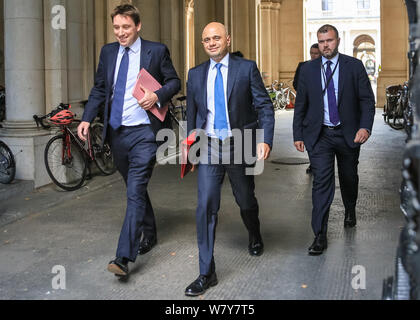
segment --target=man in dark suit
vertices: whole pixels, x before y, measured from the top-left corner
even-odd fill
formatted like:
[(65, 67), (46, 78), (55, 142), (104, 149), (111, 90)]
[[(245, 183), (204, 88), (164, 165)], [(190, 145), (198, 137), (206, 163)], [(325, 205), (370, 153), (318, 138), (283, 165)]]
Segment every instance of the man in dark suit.
[[(187, 89), (187, 110), (188, 132), (195, 130), (203, 132), (205, 147), (201, 152), (200, 162), (198, 166), (198, 203), (196, 214), (200, 275), (185, 291), (186, 296), (198, 296), (205, 292), (208, 288), (217, 284), (214, 259), (213, 255), (218, 212), (220, 207), (221, 189), (225, 174), (228, 174), (236, 201), (240, 208), (241, 216), (249, 233), (248, 251), (251, 256), (260, 256), (263, 252), (263, 241), (260, 233), (259, 210), (258, 204), (254, 191), (255, 187), (253, 175), (248, 175), (245, 161), (237, 162), (235, 146), (241, 148), (240, 153), (255, 141), (258, 161), (268, 159), (272, 147), (274, 131), (274, 109), (266, 90), (255, 62), (229, 54), (230, 38), (224, 25), (214, 22), (205, 27), (202, 37), (203, 47), (211, 59), (189, 71)], [(256, 135), (257, 129), (263, 129), (264, 132), (257, 145)], [(243, 133), (247, 129), (252, 132), (253, 137), (250, 142)], [(224, 162), (226, 154), (231, 161)], [(241, 137), (235, 135), (239, 130)]]
[[(137, 8), (129, 4), (116, 7), (111, 16), (113, 24), (114, 33), (118, 42), (105, 45), (101, 52), (94, 85), (85, 108), (81, 124), (78, 128), (78, 134), (84, 141), (91, 123), (97, 115), (100, 106), (105, 105), (103, 140), (109, 139), (117, 168), (127, 184), (127, 204), (126, 215), (120, 236), (115, 260), (111, 261), (107, 270), (119, 276), (125, 276), (129, 273), (128, 262), (135, 262), (137, 255), (147, 253), (157, 243), (155, 219), (151, 202), (147, 190), (147, 186), (152, 174), (156, 159), (157, 146), (156, 139), (157, 132), (165, 126), (167, 121), (162, 122), (151, 113), (150, 109), (156, 105), (160, 107), (167, 104), (170, 100), (180, 89), (180, 81), (170, 59), (169, 51), (163, 44), (152, 42), (139, 38), (138, 34), (141, 29), (140, 15)], [(145, 96), (141, 101), (137, 101), (132, 95), (138, 73), (144, 67), (163, 87), (157, 91), (152, 92), (144, 88)]]
[(360, 60), (338, 53), (338, 48), (340, 41), (337, 29), (330, 25), (325, 25), (318, 30), (318, 39), (319, 47), (322, 57), (307, 63), (303, 66), (300, 74), (293, 123), (294, 144), (298, 151), (304, 152), (305, 145), (309, 155), (314, 177), (312, 196), (313, 207), (312, 214), (312, 228), (316, 238), (309, 248), (309, 255), (320, 255), (327, 247), (327, 225), (330, 207), (334, 197), (335, 185), (335, 157), (337, 161), (340, 186), (345, 212), (344, 227), (354, 227), (356, 223), (356, 214), (355, 210), (358, 193), (358, 169), (360, 146), (369, 139), (373, 124), (375, 112), (375, 98), (365, 68)]

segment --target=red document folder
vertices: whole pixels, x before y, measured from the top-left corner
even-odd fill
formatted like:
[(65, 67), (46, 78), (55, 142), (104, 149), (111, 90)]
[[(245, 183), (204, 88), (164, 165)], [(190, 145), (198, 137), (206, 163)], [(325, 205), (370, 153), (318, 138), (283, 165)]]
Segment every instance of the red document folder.
[(186, 139), (182, 141), (181, 146), (181, 178), (183, 178), (190, 172), (193, 167), (192, 163), (188, 161), (188, 154), (191, 147), (194, 143), (196, 139), (196, 132), (191, 133)]
[[(137, 81), (134, 88), (132, 95), (139, 101), (143, 98), (145, 94), (143, 90), (139, 87), (142, 86), (151, 91), (155, 92), (163, 87), (155, 79), (146, 69), (142, 68), (139, 73), (137, 77)], [(167, 105), (160, 108), (156, 105), (149, 110), (154, 115), (162, 122), (163, 122), (166, 116), (168, 109)]]

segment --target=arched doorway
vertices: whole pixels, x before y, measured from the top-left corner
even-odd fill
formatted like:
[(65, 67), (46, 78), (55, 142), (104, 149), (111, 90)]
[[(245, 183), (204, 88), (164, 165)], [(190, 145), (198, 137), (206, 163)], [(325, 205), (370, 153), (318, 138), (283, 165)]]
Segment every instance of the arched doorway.
[(376, 68), (377, 62), (376, 53), (375, 40), (370, 36), (365, 34), (359, 36), (354, 40), (353, 45), (353, 56), (358, 59), (362, 60), (363, 63), (369, 76), (376, 77)]

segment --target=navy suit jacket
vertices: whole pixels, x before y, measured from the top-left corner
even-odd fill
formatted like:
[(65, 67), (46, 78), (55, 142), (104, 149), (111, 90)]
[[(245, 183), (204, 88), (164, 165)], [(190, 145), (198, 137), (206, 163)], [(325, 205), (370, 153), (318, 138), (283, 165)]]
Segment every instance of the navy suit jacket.
[[(104, 106), (104, 123), (103, 140), (105, 142), (111, 105), (112, 89), (114, 81), (114, 76), (118, 52), (120, 45), (117, 41), (106, 45), (102, 48), (95, 80), (94, 86), (91, 92), (81, 121), (92, 122), (98, 114), (99, 108)], [(181, 85), (180, 80), (171, 62), (169, 51), (164, 44), (148, 41), (141, 38), (140, 70), (144, 68), (163, 86), (156, 93), (162, 106), (167, 104), (174, 95), (179, 92)], [(147, 112), (154, 132), (156, 133), (162, 128), (168, 124), (168, 115), (166, 120), (162, 122), (154, 116), (151, 112)]]
[[(265, 88), (260, 74), (255, 62), (231, 55), (230, 54), (229, 63), (227, 89), (228, 112), (231, 129), (264, 129), (264, 142), (272, 147), (273, 143), (274, 127), (274, 111), (272, 102)], [(207, 102), (207, 87), (208, 73), (210, 65), (210, 59), (208, 61), (194, 68), (189, 71), (187, 87), (187, 106), (188, 132), (197, 129), (205, 129), (208, 111)]]
[[(359, 143), (354, 143), (354, 139), (358, 130), (362, 128), (372, 131), (375, 112), (375, 100), (371, 85), (364, 67), (361, 61), (357, 59), (346, 55), (340, 54), (339, 59), (339, 73), (338, 108), (340, 119), (345, 140), (348, 146), (352, 148), (360, 147)], [(300, 72), (297, 95), (295, 104), (293, 124), (293, 129), (294, 141), (303, 141), (308, 151), (312, 150), (318, 139), (321, 131), (324, 120), (324, 100), (322, 95), (321, 72), (321, 58), (303, 64)]]

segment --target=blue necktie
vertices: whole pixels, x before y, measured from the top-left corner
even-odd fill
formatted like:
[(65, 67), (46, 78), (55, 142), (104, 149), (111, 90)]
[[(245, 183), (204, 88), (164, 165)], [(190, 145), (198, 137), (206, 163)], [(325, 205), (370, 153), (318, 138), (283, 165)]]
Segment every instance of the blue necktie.
[(226, 111), (225, 94), (224, 90), (223, 77), (221, 70), (222, 64), (216, 64), (217, 72), (214, 89), (215, 118), (214, 123), (214, 127), (216, 134), (220, 140), (224, 140), (227, 136), (228, 127)]
[(123, 112), (124, 100), (126, 89), (127, 78), (129, 63), (129, 52), (130, 48), (127, 47), (124, 54), (120, 64), (118, 75), (114, 90), (114, 94), (112, 103), (111, 110), (110, 122), (109, 122), (113, 129), (117, 129), (121, 126), (122, 122), (122, 116)]
[(335, 92), (334, 82), (332, 78), (331, 61), (327, 61), (327, 68), (326, 72), (327, 82), (331, 77), (331, 80), (329, 84), (327, 89), (328, 99), (328, 103), (330, 122), (335, 125), (336, 125), (340, 122), (339, 117), (337, 104)]

